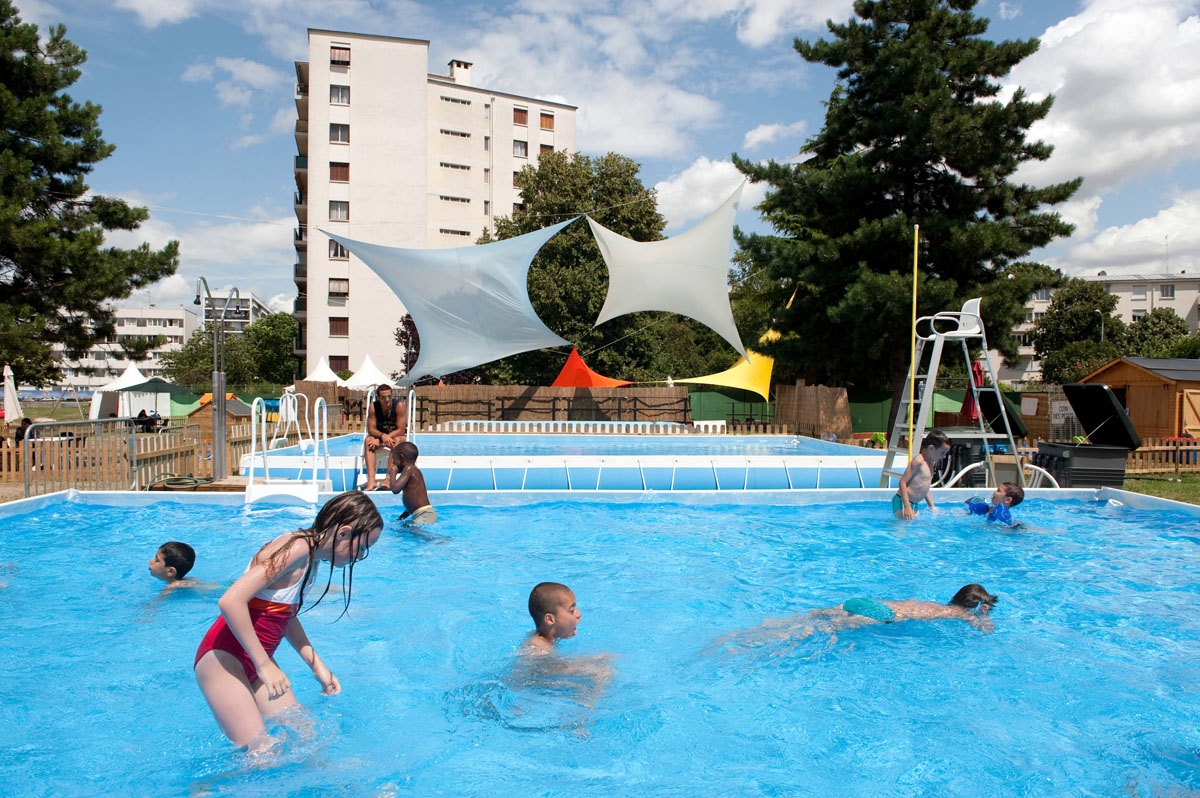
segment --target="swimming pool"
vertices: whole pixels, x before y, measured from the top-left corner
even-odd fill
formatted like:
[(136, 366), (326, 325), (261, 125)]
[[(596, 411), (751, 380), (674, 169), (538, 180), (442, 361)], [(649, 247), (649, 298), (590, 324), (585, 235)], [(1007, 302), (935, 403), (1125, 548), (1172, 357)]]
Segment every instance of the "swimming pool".
[[(453, 491), (511, 490), (778, 490), (835, 488), (860, 488), (877, 485), (886, 455), (880, 451), (802, 437), (713, 435), (623, 435), (420, 433), (414, 440), (421, 452), (419, 464), (431, 489)], [(361, 433), (329, 439), (327, 458), (323, 446), (318, 461), (319, 476), (328, 479), (333, 490), (352, 489), (363, 469)], [(296, 446), (269, 451), (267, 465), (271, 478), (298, 479), (306, 472), (311, 478), (312, 458)], [(241, 458), (240, 474), (264, 477), (262, 453)], [(386, 459), (377, 459), (377, 471), (386, 472)]]
[[(909, 525), (889, 519), (885, 491), (758, 494), (618, 494), (580, 498), (524, 494), (436, 495), (441, 521), (422, 539), (389, 522), (384, 538), (357, 570), (350, 616), (332, 624), (341, 607), (334, 596), (304, 618), (311, 639), (343, 684), (344, 695), (325, 699), (290, 648), (279, 657), (316, 724), (314, 740), (289, 736), (278, 761), (264, 768), (228, 748), (190, 676), (193, 650), (214, 616), (217, 591), (176, 591), (161, 599), (145, 568), (156, 546), (171, 536), (189, 540), (198, 549), (197, 578), (225, 584), (270, 535), (311, 520), (314, 508), (240, 504), (239, 496), (85, 494), (34, 499), (0, 507), (7, 533), (0, 537), (7, 629), (0, 641), (0, 777), (11, 794), (415, 795), (578, 794), (601, 795), (910, 795), (1159, 795), (1200, 789), (1200, 701), (1195, 664), (1200, 653), (1197, 510), (1106, 490), (1037, 491), (1014, 513), (1029, 526), (1013, 533), (959, 514), (953, 502), (968, 491), (940, 491), (944, 512)], [(858, 596), (943, 599), (971, 580), (1000, 595), (991, 636), (954, 621), (877, 626), (785, 644), (706, 651), (721, 635)], [(583, 614), (579, 637), (560, 646), (565, 657), (611, 656), (617, 673), (598, 695), (586, 696), (579, 683), (525, 680), (513, 653), (532, 625), (524, 606), (531, 585), (547, 578), (573, 586)], [(399, 513), (389, 495), (380, 502), (387, 519)]]

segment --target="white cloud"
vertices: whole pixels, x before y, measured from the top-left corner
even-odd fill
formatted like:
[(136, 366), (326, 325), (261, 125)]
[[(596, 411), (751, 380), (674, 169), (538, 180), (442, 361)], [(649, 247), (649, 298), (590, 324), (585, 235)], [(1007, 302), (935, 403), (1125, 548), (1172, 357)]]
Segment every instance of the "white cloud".
[(270, 133), (290, 133), (294, 131), (297, 119), (296, 110), (293, 106), (287, 106), (276, 111), (269, 126)]
[[(780, 123), (766, 124), (761, 125), (747, 132), (744, 137), (742, 147), (746, 149), (752, 150), (779, 140), (783, 138), (801, 138), (806, 130), (807, 125), (804, 121), (800, 121), (786, 125)], [(800, 146), (794, 147), (798, 151)]]
[(294, 301), (297, 295), (295, 291), (292, 292), (276, 294), (270, 297), (266, 303), (269, 309), (275, 313), (292, 313), (294, 308)]
[(22, 21), (38, 25), (39, 29), (43, 29), (49, 24), (54, 23), (61, 19), (61, 12), (52, 4), (43, 0), (19, 0), (14, 4)]
[[(282, 87), (291, 85), (292, 80), (289, 74), (258, 62), (243, 58), (218, 57), (210, 61), (197, 61), (186, 68), (180, 77), (183, 81), (193, 83), (214, 83), (214, 90), (221, 107), (244, 109), (238, 125), (244, 131), (248, 131), (255, 126), (256, 113), (278, 96)], [(289, 121), (285, 127), (280, 120), (280, 112), (275, 113), (264, 132), (245, 132), (231, 143), (231, 149), (239, 149), (265, 142), (274, 134), (287, 133), (294, 124), (294, 111), (288, 111)]]
[(248, 106), (253, 98), (253, 94), (249, 88), (237, 85), (228, 81), (221, 81), (216, 84), (215, 88), (218, 99), (222, 105), (231, 106)]
[(195, 15), (196, 11), (194, 0), (114, 0), (113, 7), (133, 12), (138, 18), (139, 23), (146, 28), (152, 29), (162, 24), (171, 24), (178, 23)]
[[(710, 214), (730, 196), (744, 178), (731, 161), (713, 161), (702, 156), (682, 171), (655, 185), (658, 198), (658, 209), (666, 219), (669, 230), (678, 229), (692, 221), (700, 219)], [(739, 207), (739, 218), (748, 218), (750, 210), (765, 198), (766, 185), (748, 183), (743, 191)]]
[(1070, 200), (1054, 207), (1051, 210), (1060, 214), (1064, 221), (1076, 226), (1071, 237), (1066, 240), (1068, 244), (1084, 242), (1094, 234), (1098, 219), (1099, 210), (1103, 199), (1098, 195), (1081, 196), (1077, 195)]
[(844, 21), (853, 16), (853, 4), (845, 0), (747, 0), (739, 11), (737, 35), (740, 41), (751, 47), (763, 47), (782, 38), (785, 39), (802, 31), (820, 30), (824, 34), (826, 20)]
[(228, 74), (234, 82), (258, 89), (273, 89), (281, 85), (288, 85), (292, 82), (289, 75), (263, 64), (243, 58), (231, 58), (219, 57), (214, 60), (214, 66)]
[(1189, 274), (1200, 275), (1200, 189), (1178, 195), (1172, 204), (1155, 215), (1133, 223), (1104, 229), (1087, 242), (1071, 247), (1065, 259), (1067, 270), (1073, 273), (1093, 273), (1100, 267), (1112, 273), (1177, 273), (1184, 270)]
[(1010, 20), (1015, 18), (1021, 14), (1022, 9), (1020, 5), (1006, 2), (1000, 2), (997, 9), (999, 17), (1004, 20)]
[(1065, 19), (1044, 32), (1041, 49), (1014, 68), (1006, 89), (1023, 85), (1034, 99), (1053, 93), (1056, 101), (1048, 117), (1031, 128), (1030, 137), (1055, 145), (1056, 151), (1048, 162), (1023, 165), (1018, 177), (1037, 185), (1085, 176), (1087, 192), (1109, 190), (1149, 171), (1167, 171), (1200, 151), (1200, 19), (1194, 13), (1197, 2), (1093, 0), (1078, 15)]

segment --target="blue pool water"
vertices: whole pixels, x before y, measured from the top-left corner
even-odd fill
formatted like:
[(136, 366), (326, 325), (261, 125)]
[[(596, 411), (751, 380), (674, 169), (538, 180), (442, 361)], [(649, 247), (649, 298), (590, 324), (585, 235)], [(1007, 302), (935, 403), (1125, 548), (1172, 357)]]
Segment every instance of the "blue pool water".
[[(944, 513), (907, 524), (890, 519), (884, 500), (791, 506), (667, 501), (546, 501), (495, 507), (440, 503), (441, 522), (419, 538), (390, 520), (383, 538), (356, 570), (350, 616), (340, 619), (337, 595), (302, 617), (316, 648), (342, 682), (344, 694), (326, 699), (292, 650), (283, 646), (279, 656), (316, 728), (311, 738), (288, 734), (277, 761), (256, 763), (229, 749), (190, 675), (195, 646), (215, 616), (219, 589), (159, 592), (145, 565), (164, 539), (186, 539), (198, 548), (197, 578), (226, 585), (267, 538), (311, 520), (313, 508), (227, 505), (170, 501), (125, 508), (56, 501), (6, 517), (0, 543), (0, 581), (7, 626), (0, 642), (0, 776), (6, 793), (24, 795), (880, 795), (1177, 795), (1200, 789), (1200, 613), (1200, 540), (1194, 515), (1174, 510), (1144, 510), (1102, 501), (1028, 499), (1015, 513), (1027, 529), (999, 530), (943, 501)], [(956, 621), (883, 625), (755, 647), (711, 646), (722, 635), (855, 597), (944, 599), (972, 580), (1000, 595), (990, 636)], [(579, 636), (560, 645), (569, 664), (610, 657), (616, 672), (605, 686), (583, 677), (532, 677), (515, 665), (514, 652), (532, 625), (524, 606), (533, 583), (561, 580), (575, 589), (583, 615)]]
[[(606, 456), (675, 454), (680, 455), (860, 455), (872, 453), (862, 448), (797, 436), (676, 435), (480, 434), (421, 433), (414, 438), (423, 456), (588, 455)], [(330, 438), (329, 451), (330, 456), (354, 456), (362, 453), (362, 433)], [(300, 454), (297, 446), (273, 451), (271, 455)]]

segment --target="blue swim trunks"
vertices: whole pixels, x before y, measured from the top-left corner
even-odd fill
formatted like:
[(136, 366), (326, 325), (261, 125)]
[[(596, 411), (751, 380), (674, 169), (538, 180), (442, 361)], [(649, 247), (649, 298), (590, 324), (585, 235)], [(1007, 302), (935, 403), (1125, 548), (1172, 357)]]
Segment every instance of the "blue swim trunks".
[[(904, 507), (904, 499), (898, 494), (893, 496), (892, 503), (893, 514), (899, 513)], [(910, 508), (915, 512), (917, 507), (910, 505)]]
[(843, 603), (842, 609), (849, 614), (861, 616), (886, 623), (894, 621), (894, 612), (890, 607), (879, 601), (866, 598), (852, 598)]

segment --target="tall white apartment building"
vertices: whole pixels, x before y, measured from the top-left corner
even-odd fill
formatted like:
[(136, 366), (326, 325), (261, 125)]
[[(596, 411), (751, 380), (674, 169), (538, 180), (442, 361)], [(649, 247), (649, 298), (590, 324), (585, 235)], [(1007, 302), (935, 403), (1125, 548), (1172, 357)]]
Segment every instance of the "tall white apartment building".
[(368, 268), (319, 231), (323, 229), (350, 238), (383, 245), (422, 249), (470, 246), (496, 216), (509, 216), (520, 199), (513, 177), (545, 151), (575, 151), (575, 106), (473, 87), (470, 62), (450, 61), (447, 76), (428, 73), (429, 41), (309, 29), (309, 61), (297, 63), (296, 183), (295, 281), (299, 292), (294, 311), (301, 329), (296, 352), (311, 367), (323, 355), (335, 371), (358, 368), (366, 354), (387, 374), (401, 370), (403, 353), (393, 335), (406, 311), (392, 291)]
[[(187, 307), (161, 308), (152, 305), (144, 308), (115, 308), (115, 334), (107, 340), (96, 344), (78, 360), (68, 360), (61, 346), (54, 346), (53, 355), (63, 373), (61, 387), (91, 390), (106, 385), (121, 375), (130, 365), (134, 365), (147, 377), (162, 376), (160, 361), (163, 354), (180, 349), (198, 327), (198, 315)], [(131, 363), (125, 359), (120, 343), (127, 338), (150, 338), (161, 336), (164, 342), (149, 352), (147, 358)]]
[[(1126, 275), (1110, 275), (1102, 271), (1096, 275), (1080, 278), (1092, 282), (1104, 283), (1106, 293), (1118, 297), (1118, 302), (1114, 314), (1128, 325), (1140, 319), (1156, 308), (1168, 307), (1187, 323), (1190, 333), (1195, 334), (1200, 328), (1200, 276), (1195, 275), (1162, 273)], [(1025, 305), (1026, 315), (1024, 322), (1015, 327), (1011, 334), (1019, 340), (1019, 364), (1016, 368), (1002, 367), (996, 377), (1005, 383), (1020, 387), (1027, 383), (1039, 381), (1041, 374), (1040, 362), (1036, 360), (1030, 336), (1036, 324), (1048, 311), (1053, 294), (1053, 289), (1041, 289), (1035, 293)], [(1001, 363), (997, 353), (993, 352), (993, 362)]]

